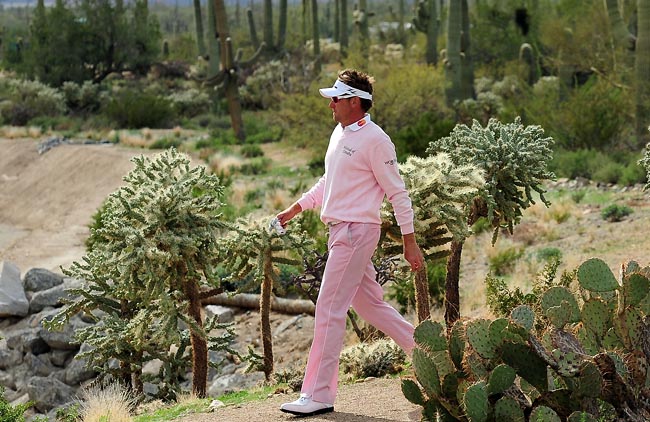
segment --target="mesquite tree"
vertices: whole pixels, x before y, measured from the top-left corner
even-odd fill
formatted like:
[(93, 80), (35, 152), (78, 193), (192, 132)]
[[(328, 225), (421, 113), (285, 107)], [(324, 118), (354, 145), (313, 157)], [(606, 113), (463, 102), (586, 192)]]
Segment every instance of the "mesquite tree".
[[(542, 185), (544, 181), (556, 177), (548, 169), (548, 164), (552, 157), (552, 138), (544, 136), (544, 130), (538, 125), (523, 126), (518, 116), (513, 123), (504, 124), (492, 118), (484, 128), (475, 119), (472, 126), (457, 125), (449, 136), (430, 143), (427, 152), (431, 154), (442, 152), (448, 153), (451, 161), (454, 165), (472, 164), (484, 171), (486, 183), (480, 190), (478, 195), (466, 204), (467, 225), (471, 226), (481, 217), (485, 217), (494, 229), (492, 243), (495, 243), (500, 229), (505, 228), (512, 233), (514, 225), (518, 224), (522, 216), (522, 211), (534, 203), (533, 191), (538, 193), (542, 202), (546, 205), (550, 204), (544, 196), (545, 191)], [(452, 241), (450, 254), (447, 261), (445, 319), (449, 328), (460, 317), (459, 276), (462, 248), (466, 237), (461, 236)]]
[(224, 229), (219, 213), (223, 188), (216, 176), (207, 174), (202, 166), (191, 168), (189, 158), (173, 149), (152, 158), (142, 156), (133, 158), (135, 167), (124, 179), (125, 185), (108, 197), (102, 210), (97, 228), (93, 230), (93, 242), (82, 262), (75, 262), (64, 274), (85, 280), (84, 287), (75, 292), (81, 295), (79, 299), (65, 307), (51, 323), (54, 327), (80, 311), (93, 315), (99, 322), (80, 333), (80, 341), (88, 343), (95, 348), (89, 355), (91, 365), (109, 368), (107, 362), (113, 357), (122, 363), (122, 379), (128, 382), (129, 375), (135, 375), (135, 389), (141, 393), (142, 385), (138, 377), (144, 362), (156, 356), (165, 362), (184, 357), (170, 352), (172, 345), (182, 350), (187, 337), (178, 327), (181, 321), (189, 327), (193, 366), (193, 392), (203, 398), (206, 392), (208, 348), (207, 329), (201, 315), (201, 300), (221, 291), (214, 267), (219, 229)]
[[(425, 158), (410, 156), (404, 164), (400, 165), (400, 170), (411, 199), (414, 212), (414, 226), (417, 241), (427, 261), (443, 258), (448, 254), (446, 245), (454, 239), (464, 238), (469, 235), (465, 204), (473, 199), (485, 183), (482, 170), (472, 163), (454, 165), (447, 154), (443, 153)], [(382, 211), (382, 229), (381, 254), (391, 256), (401, 253), (401, 234), (389, 204), (385, 202)], [(415, 277), (417, 315), (420, 322), (430, 317), (428, 286), (426, 268), (423, 268)]]
[(278, 263), (294, 266), (300, 266), (302, 262), (301, 256), (307, 256), (313, 245), (312, 239), (304, 233), (298, 232), (295, 228), (291, 228), (283, 235), (278, 234), (269, 226), (270, 216), (257, 220), (241, 219), (237, 222), (233, 235), (220, 239), (218, 248), (219, 252), (218, 260), (225, 270), (230, 274), (229, 280), (237, 285), (238, 292), (245, 292), (261, 286), (260, 305), (261, 331), (264, 357), (261, 368), (265, 374), (265, 379), (270, 380), (273, 373), (272, 335), (270, 324), (270, 315), (273, 286), (279, 283), (279, 272), (277, 268)]

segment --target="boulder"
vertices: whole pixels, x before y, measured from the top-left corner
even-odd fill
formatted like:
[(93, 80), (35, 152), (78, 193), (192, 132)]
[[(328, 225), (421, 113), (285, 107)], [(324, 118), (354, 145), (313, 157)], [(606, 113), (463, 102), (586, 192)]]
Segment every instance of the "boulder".
[(25, 274), (23, 282), (25, 291), (39, 292), (63, 284), (64, 280), (63, 276), (42, 268), (32, 268)]
[(23, 358), (24, 363), (28, 365), (29, 371), (34, 375), (47, 377), (48, 376), (59, 369), (54, 367), (51, 363), (48, 355), (46, 354), (38, 355), (38, 356), (28, 353)]
[(228, 323), (234, 321), (234, 312), (232, 308), (219, 305), (207, 305), (205, 308), (206, 316), (210, 318), (215, 317), (217, 318), (217, 322), (222, 323)]
[(76, 315), (59, 330), (49, 330), (43, 327), (40, 328), (39, 333), (40, 337), (53, 349), (62, 350), (75, 350), (79, 348), (80, 344), (75, 340), (74, 336), (76, 331), (89, 325), (81, 320), (79, 316)]
[(248, 374), (241, 374), (237, 373), (221, 376), (212, 382), (208, 389), (208, 397), (218, 397), (224, 394), (248, 389), (258, 385), (258, 384), (264, 380), (264, 374), (260, 372), (256, 372)]
[(7, 369), (19, 365), (23, 359), (23, 355), (19, 350), (0, 349), (0, 369)]
[(75, 389), (56, 379), (51, 377), (44, 377), (36, 376), (29, 379), (27, 386), (27, 391), (30, 399), (34, 404), (35, 409), (42, 413), (45, 413), (53, 408), (61, 406), (73, 400), (76, 393)]
[(71, 300), (73, 298), (68, 291), (68, 289), (80, 287), (81, 282), (73, 279), (67, 279), (70, 280), (66, 282), (47, 289), (38, 291), (33, 294), (29, 302), (29, 312), (33, 314), (41, 311), (47, 307), (59, 307), (63, 305), (65, 299)]
[(26, 316), (28, 313), (29, 305), (20, 277), (20, 271), (16, 265), (7, 261), (2, 261), (0, 264), (0, 317), (17, 316)]
[(17, 350), (23, 353), (31, 352), (32, 354), (37, 355), (48, 352), (52, 349), (50, 347), (39, 335), (40, 328), (26, 328), (19, 330), (7, 334), (6, 339), (8, 348), (12, 350)]
[[(77, 385), (98, 375), (96, 371), (88, 367), (88, 360), (85, 358), (78, 358), (76, 355), (75, 358), (71, 360), (65, 371), (65, 383), (69, 385)], [(92, 349), (92, 347), (84, 343), (81, 347), (79, 353), (83, 353)]]

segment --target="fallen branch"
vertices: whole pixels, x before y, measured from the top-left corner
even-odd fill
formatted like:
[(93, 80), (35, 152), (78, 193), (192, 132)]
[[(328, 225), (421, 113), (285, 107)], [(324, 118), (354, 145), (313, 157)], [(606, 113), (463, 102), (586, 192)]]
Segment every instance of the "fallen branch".
[[(242, 293), (230, 296), (226, 293), (222, 293), (202, 300), (202, 305), (218, 305), (260, 310), (260, 294), (254, 294)], [(271, 299), (271, 310), (275, 312), (286, 314), (305, 314), (314, 315), (315, 304), (308, 300), (303, 300), (280, 298), (273, 296)]]

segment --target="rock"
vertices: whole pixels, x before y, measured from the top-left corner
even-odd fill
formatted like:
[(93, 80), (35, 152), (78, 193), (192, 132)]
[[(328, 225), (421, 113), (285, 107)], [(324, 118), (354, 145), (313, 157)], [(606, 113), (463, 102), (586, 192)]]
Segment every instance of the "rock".
[(224, 394), (232, 392), (239, 391), (251, 388), (259, 384), (264, 378), (264, 374), (260, 372), (255, 372), (253, 373), (244, 375), (238, 373), (222, 376), (212, 382), (208, 389), (208, 396), (213, 397), (218, 397)]
[[(65, 370), (65, 383), (69, 385), (77, 385), (96, 376), (97, 372), (88, 367), (88, 360), (85, 358), (78, 358), (76, 355)], [(80, 348), (79, 353), (84, 353), (92, 349), (92, 346), (84, 343)]]
[(29, 305), (20, 277), (20, 271), (17, 266), (7, 261), (0, 262), (0, 317), (17, 316), (26, 316), (28, 313)]
[(219, 400), (214, 399), (210, 404), (209, 407), (212, 410), (214, 410), (221, 407), (224, 407), (225, 405), (226, 404)]
[[(10, 373), (6, 371), (0, 370), (0, 384), (8, 389), (16, 390), (16, 386), (15, 381), (13, 377)], [(8, 393), (5, 393), (5, 398), (7, 394)], [(12, 400), (7, 399), (10, 401)]]
[(89, 325), (81, 320), (79, 316), (76, 315), (71, 318), (69, 322), (64, 325), (61, 330), (49, 330), (43, 327), (39, 331), (40, 336), (52, 349), (63, 350), (75, 350), (79, 348), (79, 344), (74, 337), (76, 331)]
[(63, 284), (64, 280), (63, 276), (42, 268), (32, 268), (25, 274), (23, 282), (25, 291), (39, 292)]
[(54, 365), (58, 367), (64, 367), (69, 360), (75, 355), (75, 351), (69, 350), (52, 350), (49, 355), (50, 355), (50, 362)]
[(15, 366), (20, 364), (23, 360), (23, 353), (17, 350), (0, 349), (0, 369), (7, 369)]
[(207, 305), (205, 308), (206, 316), (211, 318), (216, 316), (217, 322), (222, 323), (228, 323), (234, 321), (234, 313), (233, 309), (228, 307), (217, 305)]
[(43, 354), (38, 356), (28, 353), (24, 357), (23, 361), (28, 367), (30, 372), (35, 375), (40, 376), (46, 377), (58, 370), (51, 364), (48, 354)]
[(35, 409), (43, 413), (72, 401), (76, 393), (75, 389), (56, 379), (51, 377), (43, 377), (37, 376), (29, 379), (27, 386), (27, 390), (30, 400), (34, 402)]
[(74, 299), (67, 290), (73, 288), (80, 287), (81, 282), (77, 281), (73, 279), (69, 279), (70, 281), (63, 284), (60, 284), (45, 290), (38, 291), (32, 295), (31, 299), (29, 302), (29, 312), (33, 314), (41, 311), (47, 307), (61, 307), (64, 303), (64, 299)]
[(51, 349), (44, 340), (39, 335), (40, 328), (26, 328), (8, 333), (6, 339), (8, 348), (12, 350), (17, 350), (23, 353), (31, 352), (32, 354), (37, 355), (49, 352)]

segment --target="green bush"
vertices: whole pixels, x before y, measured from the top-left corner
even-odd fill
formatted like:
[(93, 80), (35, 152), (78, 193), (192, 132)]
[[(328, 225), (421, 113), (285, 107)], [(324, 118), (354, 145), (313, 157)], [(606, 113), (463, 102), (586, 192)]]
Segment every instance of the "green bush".
[(71, 112), (82, 114), (84, 115), (97, 112), (108, 100), (108, 93), (104, 90), (100, 84), (95, 84), (90, 81), (86, 81), (81, 84), (73, 82), (64, 82), (61, 88), (67, 106)]
[(340, 368), (343, 372), (357, 378), (361, 379), (371, 377), (381, 377), (391, 374), (397, 374), (404, 369), (406, 360), (406, 355), (404, 351), (392, 341), (386, 340), (379, 340), (371, 344), (362, 343), (351, 347), (345, 350), (341, 353)]
[(248, 158), (259, 157), (263, 156), (264, 154), (263, 150), (257, 145), (255, 144), (247, 144), (242, 146), (240, 150), (240, 154), (244, 157)]
[(536, 256), (538, 261), (542, 261), (547, 262), (554, 260), (562, 260), (562, 252), (560, 249), (553, 247), (546, 247), (537, 251)]
[(210, 111), (212, 104), (210, 98), (206, 92), (195, 89), (192, 88), (175, 92), (165, 97), (170, 103), (177, 115), (183, 117), (192, 118), (206, 112)]
[(492, 273), (498, 276), (503, 276), (509, 274), (514, 268), (514, 266), (519, 258), (521, 258), (523, 254), (523, 250), (515, 247), (509, 247), (493, 256), (488, 259), (489, 268)]
[(272, 107), (280, 102), (282, 93), (288, 91), (288, 74), (290, 67), (284, 62), (277, 60), (273, 60), (258, 67), (251, 76), (247, 77), (244, 84), (239, 88), (240, 97), (243, 105), (250, 109), (267, 109)]
[(149, 146), (149, 149), (167, 149), (171, 147), (177, 148), (183, 143), (181, 139), (171, 136), (168, 136), (157, 139)]
[[(406, 313), (410, 310), (415, 308), (415, 288), (413, 282), (410, 278), (402, 278), (396, 280), (392, 283), (388, 284), (387, 291), (387, 298), (396, 302), (399, 306), (399, 312)], [(440, 260), (431, 263), (427, 263), (427, 277), (429, 294), (431, 305), (436, 306), (442, 306), (444, 295), (444, 287), (446, 275), (446, 261)]]
[(612, 204), (604, 208), (601, 212), (601, 217), (605, 220), (612, 222), (618, 222), (623, 220), (626, 216), (630, 215), (633, 211), (631, 208), (625, 205)]
[(5, 399), (4, 394), (5, 388), (2, 386), (0, 386), (0, 421), (5, 422), (25, 422), (24, 412), (32, 406), (31, 402), (26, 404), (20, 404), (13, 406)]
[(564, 149), (557, 149), (548, 167), (559, 177), (565, 177), (571, 179), (581, 177), (598, 182), (618, 184), (628, 186), (644, 182), (646, 176), (642, 167), (638, 165), (639, 154), (635, 153), (607, 152), (590, 149), (582, 149), (571, 151)]
[(430, 142), (449, 135), (456, 124), (453, 120), (446, 118), (438, 113), (430, 112), (424, 112), (413, 125), (404, 128), (398, 131), (391, 137), (395, 145), (399, 162), (405, 161), (408, 156), (413, 155), (422, 157), (426, 156), (426, 150)]
[(168, 128), (172, 126), (175, 115), (171, 102), (165, 98), (146, 92), (142, 92), (135, 89), (127, 88), (115, 95), (106, 106), (105, 113), (121, 128)]
[(239, 173), (247, 175), (258, 175), (263, 174), (267, 172), (271, 164), (271, 159), (264, 157), (255, 157), (243, 163), (238, 169)]
[(2, 79), (0, 82), (0, 96), (4, 99), (0, 103), (0, 115), (4, 124), (19, 126), (25, 126), (33, 119), (40, 116), (46, 116), (50, 117), (64, 115), (67, 111), (64, 95), (56, 89), (50, 87), (37, 81), (33, 81), (14, 79)]

